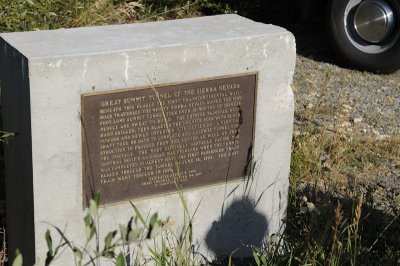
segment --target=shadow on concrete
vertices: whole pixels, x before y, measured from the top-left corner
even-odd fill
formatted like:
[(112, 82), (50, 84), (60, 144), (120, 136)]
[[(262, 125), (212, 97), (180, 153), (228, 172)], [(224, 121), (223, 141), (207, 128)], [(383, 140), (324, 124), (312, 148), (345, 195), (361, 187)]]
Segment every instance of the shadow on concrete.
[[(282, 245), (279, 252), (275, 253), (276, 249), (269, 249), (269, 265), (304, 265), (312, 262), (323, 265), (327, 263), (334, 241), (333, 233), (337, 219), (335, 215), (335, 210), (340, 203), (342, 216), (342, 223), (337, 236), (340, 242), (344, 245), (340, 257), (340, 265), (351, 265), (354, 257), (358, 265), (399, 265), (400, 259), (400, 207), (398, 203), (399, 190), (390, 187), (386, 191), (384, 208), (377, 206), (380, 202), (372, 197), (375, 192), (383, 193), (382, 188), (371, 183), (351, 185), (340, 191), (328, 190), (322, 190), (311, 185), (302, 185), (291, 195), (286, 217), (284, 233), (282, 237)], [(231, 251), (240, 246), (245, 253), (242, 259), (232, 259), (233, 265), (242, 266), (257, 265), (253, 259), (249, 249), (243, 243), (242, 238), (258, 247), (261, 245), (253, 242), (262, 241), (257, 234), (261, 232), (267, 224), (267, 220), (252, 210), (252, 203), (246, 199), (233, 203), (222, 219), (213, 225), (206, 239), (208, 246), (220, 256), (210, 265), (217, 266), (227, 266), (229, 253), (225, 254), (219, 249), (219, 245), (227, 245)], [(358, 240), (357, 247), (353, 246), (355, 242), (345, 229), (350, 224), (354, 224), (355, 211), (360, 194), (364, 195), (358, 226)], [(249, 236), (242, 235), (242, 228), (253, 228)], [(313, 205), (313, 209), (307, 208), (303, 198)], [(263, 244), (265, 248), (269, 247), (268, 242)], [(252, 217), (256, 221), (248, 222)], [(232, 227), (233, 223), (238, 228)], [(239, 219), (247, 216), (247, 219)], [(270, 257), (274, 252), (274, 258)]]
[(235, 201), (228, 207), (219, 220), (213, 223), (206, 237), (206, 243), (209, 249), (213, 251), (218, 260), (225, 260), (231, 253), (233, 257), (249, 257), (252, 253), (252, 249), (248, 246), (253, 245), (259, 247), (263, 241), (263, 236), (264, 236), (268, 226), (268, 222), (266, 218), (255, 210), (255, 204), (248, 198), (246, 197), (240, 200)]

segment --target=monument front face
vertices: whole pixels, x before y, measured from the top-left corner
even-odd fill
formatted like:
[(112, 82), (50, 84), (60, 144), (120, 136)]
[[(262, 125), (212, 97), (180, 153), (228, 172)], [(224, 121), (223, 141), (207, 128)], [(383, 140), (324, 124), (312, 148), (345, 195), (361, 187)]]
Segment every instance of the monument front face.
[[(101, 236), (127, 222), (134, 213), (131, 208), (130, 200), (144, 213), (158, 213), (161, 218), (174, 220), (174, 228), (178, 233), (183, 224), (183, 209), (176, 188), (182, 188), (189, 210), (193, 211), (198, 207), (193, 225), (194, 231), (194, 243), (200, 253), (207, 257), (227, 255), (237, 248), (236, 256), (246, 256), (251, 254), (242, 244), (260, 244), (264, 237), (279, 230), (286, 208), (294, 102), (290, 86), (295, 62), (295, 45), (293, 36), (282, 28), (253, 22), (235, 15), (218, 16), (153, 23), (6, 34), (0, 35), (0, 56), (4, 130), (21, 133), (6, 149), (7, 206), (8, 214), (10, 254), (17, 248), (22, 249), (28, 264), (44, 262), (47, 250), (44, 235), (50, 224), (67, 229), (66, 234), (76, 243), (83, 243), (85, 234), (82, 222), (87, 201), (96, 190), (101, 191)], [(72, 254), (65, 253), (56, 262), (62, 265), (70, 265)]]

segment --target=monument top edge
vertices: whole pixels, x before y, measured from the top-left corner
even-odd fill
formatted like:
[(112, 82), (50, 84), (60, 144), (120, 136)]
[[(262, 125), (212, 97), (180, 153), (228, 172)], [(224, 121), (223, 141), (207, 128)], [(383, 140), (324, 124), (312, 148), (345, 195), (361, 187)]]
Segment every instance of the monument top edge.
[(120, 52), (134, 50), (149, 49), (159, 47), (197, 44), (234, 39), (276, 35), (284, 35), (290, 32), (280, 27), (268, 24), (259, 23), (235, 14), (221, 15), (153, 22), (75, 28), (37, 31), (6, 33), (0, 34), (0, 44), (2, 39), (21, 53), (26, 57), (31, 59), (86, 55)]

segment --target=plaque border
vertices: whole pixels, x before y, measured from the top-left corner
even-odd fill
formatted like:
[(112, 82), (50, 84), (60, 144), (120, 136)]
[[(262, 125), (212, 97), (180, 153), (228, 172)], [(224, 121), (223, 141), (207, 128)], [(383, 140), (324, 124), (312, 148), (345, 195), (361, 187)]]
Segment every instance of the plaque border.
[[(251, 151), (251, 159), (250, 164), (252, 164), (254, 159), (254, 144), (256, 128), (256, 118), (257, 98), (259, 86), (259, 71), (250, 72), (239, 74), (226, 75), (208, 78), (204, 78), (181, 82), (162, 83), (155, 85), (152, 84), (145, 86), (115, 89), (95, 92), (89, 92), (80, 94), (81, 112), (79, 117), (81, 126), (81, 137), (82, 159), (82, 197), (83, 209), (87, 208), (89, 205), (90, 198), (88, 198), (85, 192), (86, 183), (86, 163), (85, 156), (90, 153), (86, 138), (85, 130), (83, 124), (84, 110), (84, 106), (82, 103), (84, 98), (90, 96), (114, 93), (118, 93), (153, 88), (157, 88), (167, 86), (180, 85), (199, 82), (216, 80), (254, 75), (255, 77), (254, 99), (253, 114), (253, 122), (252, 139), (253, 147)], [(169, 192), (159, 193), (122, 201), (106, 203), (101, 204), (101, 194), (100, 197), (100, 203), (98, 207), (107, 207), (134, 201), (134, 202), (166, 196), (177, 194), (179, 191), (171, 191)], [(202, 185), (191, 188), (181, 188), (180, 191), (185, 192), (191, 191), (197, 189), (204, 189), (230, 183), (238, 182), (241, 178), (235, 178), (224, 182), (220, 182)], [(93, 85), (93, 91), (95, 88)]]

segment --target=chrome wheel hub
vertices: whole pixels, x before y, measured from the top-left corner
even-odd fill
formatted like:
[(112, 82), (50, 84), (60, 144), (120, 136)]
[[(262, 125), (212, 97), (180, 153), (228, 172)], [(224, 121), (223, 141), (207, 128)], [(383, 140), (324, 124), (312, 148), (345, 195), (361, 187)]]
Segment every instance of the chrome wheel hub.
[(368, 0), (361, 3), (357, 8), (354, 15), (354, 26), (355, 30), (360, 37), (364, 40), (371, 43), (378, 43), (383, 41), (389, 37), (393, 32), (395, 25), (395, 23), (392, 9), (386, 2), (377, 0)]
[(364, 53), (373, 54), (381, 53), (391, 48), (400, 38), (400, 29), (399, 25), (400, 21), (400, 1), (396, 0), (349, 0), (344, 13), (344, 23), (346, 35), (353, 46)]

